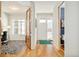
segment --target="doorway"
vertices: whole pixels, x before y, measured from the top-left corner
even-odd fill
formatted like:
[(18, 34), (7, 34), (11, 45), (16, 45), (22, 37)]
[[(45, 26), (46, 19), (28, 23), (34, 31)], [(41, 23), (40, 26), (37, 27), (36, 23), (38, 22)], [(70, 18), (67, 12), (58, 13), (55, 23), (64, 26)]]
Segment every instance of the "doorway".
[(0, 49), (1, 52), (4, 53), (5, 53), (5, 52), (10, 54), (14, 54), (21, 51), (22, 50), (26, 48), (25, 40), (26, 32), (26, 13), (25, 13), (27, 9), (25, 8), (28, 6), (24, 6), (19, 3), (21, 2), (17, 2), (13, 1), (12, 2), (10, 1), (6, 2), (8, 1), (4, 1), (0, 3), (2, 3), (2, 11), (1, 12), (2, 16), (1, 14), (2, 20), (1, 19), (2, 23), (1, 26), (2, 24), (2, 30), (8, 31), (7, 32), (7, 43), (9, 44), (5, 45), (4, 44), (1, 48), (3, 49)]
[(53, 40), (53, 20), (52, 13), (38, 13), (37, 16), (37, 21), (38, 19), (37, 24), (37, 37), (38, 41), (37, 39), (38, 44), (52, 44)]
[(30, 49), (31, 51), (31, 8), (29, 8), (26, 12), (26, 39), (25, 40), (27, 49)]
[(65, 7), (65, 3), (63, 1), (59, 7), (59, 14), (60, 26), (60, 45), (62, 46), (60, 46), (63, 50), (64, 48), (64, 32), (65, 34), (64, 29), (65, 29), (64, 24), (64, 17)]

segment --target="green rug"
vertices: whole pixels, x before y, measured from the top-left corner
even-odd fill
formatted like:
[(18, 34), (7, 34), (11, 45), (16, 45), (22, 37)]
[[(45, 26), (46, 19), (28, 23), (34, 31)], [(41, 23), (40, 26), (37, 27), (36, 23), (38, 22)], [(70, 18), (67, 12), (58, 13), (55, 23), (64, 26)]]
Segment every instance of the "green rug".
[(39, 42), (38, 40), (39, 44), (52, 44), (52, 40), (39, 40)]

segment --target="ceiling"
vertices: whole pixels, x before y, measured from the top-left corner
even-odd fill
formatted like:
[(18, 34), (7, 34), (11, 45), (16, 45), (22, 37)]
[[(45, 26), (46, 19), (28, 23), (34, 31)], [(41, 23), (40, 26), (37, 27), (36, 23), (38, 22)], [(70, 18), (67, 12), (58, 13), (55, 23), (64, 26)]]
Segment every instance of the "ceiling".
[(26, 1), (2, 1), (2, 7), (3, 11), (10, 14), (21, 13), (25, 13), (28, 8), (30, 7), (31, 3), (32, 2)]
[(56, 5), (56, 1), (36, 1), (35, 4), (35, 12), (38, 13), (53, 13), (54, 8)]
[[(25, 13), (28, 8), (30, 7), (31, 3), (30, 1), (2, 1), (2, 8), (4, 12), (11, 14), (15, 14), (18, 13), (16, 14), (20, 13), (18, 14)], [(33, 1), (35, 4), (35, 13), (53, 13), (53, 10), (55, 6), (56, 2), (57, 1)]]

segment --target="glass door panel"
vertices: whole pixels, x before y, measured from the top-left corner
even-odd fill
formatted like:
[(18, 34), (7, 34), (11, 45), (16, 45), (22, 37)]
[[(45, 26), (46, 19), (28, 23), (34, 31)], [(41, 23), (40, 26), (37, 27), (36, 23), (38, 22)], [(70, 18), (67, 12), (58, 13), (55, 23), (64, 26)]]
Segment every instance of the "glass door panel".
[(47, 38), (48, 40), (52, 40), (52, 36), (53, 37), (52, 35), (53, 28), (52, 24), (53, 26), (53, 21), (51, 20), (47, 20)]

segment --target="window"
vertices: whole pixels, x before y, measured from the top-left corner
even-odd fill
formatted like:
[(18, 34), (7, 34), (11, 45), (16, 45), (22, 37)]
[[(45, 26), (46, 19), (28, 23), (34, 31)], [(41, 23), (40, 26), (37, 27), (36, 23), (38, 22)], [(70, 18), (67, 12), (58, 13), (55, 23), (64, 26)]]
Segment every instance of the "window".
[(20, 20), (16, 21), (16, 19), (13, 23), (13, 34), (16, 35), (25, 35), (25, 21), (24, 20)]

